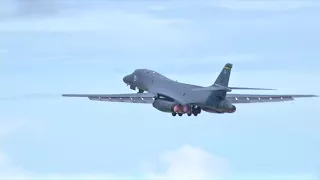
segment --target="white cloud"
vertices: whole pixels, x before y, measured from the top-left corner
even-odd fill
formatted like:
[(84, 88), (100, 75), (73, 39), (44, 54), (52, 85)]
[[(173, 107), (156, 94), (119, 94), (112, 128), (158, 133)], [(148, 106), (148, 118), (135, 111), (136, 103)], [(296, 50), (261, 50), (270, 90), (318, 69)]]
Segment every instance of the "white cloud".
[[(10, 159), (2, 149), (0, 147), (0, 178), (1, 180), (3, 176), (8, 176), (15, 175), (13, 176), (19, 175), (24, 172), (23, 170), (13, 164), (12, 163)], [(23, 121), (15, 120), (11, 120), (7, 122), (0, 122), (0, 146), (2, 146), (1, 141), (2, 139), (11, 134), (15, 132), (22, 127), (22, 126), (24, 122)]]
[(152, 11), (163, 11), (167, 9), (165, 6), (161, 6), (160, 5), (156, 6), (149, 6), (148, 9)]
[(225, 177), (227, 173), (228, 169), (228, 162), (224, 159), (213, 155), (207, 152), (202, 149), (188, 145), (186, 145), (176, 150), (170, 151), (166, 153), (160, 157), (160, 162), (164, 162), (167, 166), (167, 168), (165, 172), (157, 174), (158, 173), (151, 173), (149, 176), (150, 179), (156, 178), (171, 179), (191, 179), (195, 178), (199, 179), (210, 178)]
[[(152, 17), (146, 13), (130, 13), (117, 10), (112, 10), (104, 11), (100, 9), (94, 9), (90, 10), (78, 12), (71, 12), (68, 14), (63, 14), (54, 16), (50, 16), (42, 18), (29, 18), (23, 19), (19, 18), (14, 20), (0, 22), (0, 32), (26, 32), (34, 35), (46, 33), (50, 36), (50, 33), (60, 33), (71, 34), (70, 36), (63, 45), (68, 46), (67, 48), (76, 49), (76, 50), (80, 48), (91, 49), (103, 47), (107, 49), (116, 49), (115, 51), (122, 49), (133, 52), (138, 51), (149, 51), (145, 49), (153, 49), (157, 50), (161, 48), (180, 47), (184, 46), (188, 40), (186, 32), (182, 31), (176, 26), (186, 23), (186, 21), (182, 19), (168, 19)], [(50, 37), (57, 36), (57, 34), (54, 34)], [(53, 46), (58, 42), (53, 42)], [(75, 36), (80, 38), (74, 38)]]
[(0, 151), (0, 180), (5, 178), (2, 177), (9, 177), (13, 176), (17, 177), (22, 175), (26, 175), (27, 173), (22, 169), (13, 164), (12, 163), (11, 161), (5, 153)]
[(306, 7), (313, 7), (320, 4), (318, 2), (312, 1), (291, 0), (290, 1), (284, 0), (274, 1), (258, 0), (254, 1), (250, 0), (230, 0), (226, 1), (213, 1), (212, 5), (216, 7), (224, 8), (232, 10), (255, 11), (281, 11), (292, 10), (301, 8)]
[[(162, 173), (148, 172), (142, 172), (139, 179), (184, 179), (184, 180), (196, 178), (199, 179), (219, 177), (225, 177), (227, 173), (228, 169), (228, 162), (224, 159), (213, 155), (199, 148), (188, 145), (186, 145), (178, 149), (171, 151), (165, 153), (159, 157), (160, 161), (156, 163), (157, 165), (165, 163), (166, 167), (166, 171)], [(0, 169), (3, 171), (0, 171), (0, 179), (4, 179), (4, 177), (11, 179), (68, 179), (113, 179), (135, 179), (138, 177), (128, 176), (121, 176), (113, 175), (110, 173), (88, 173), (70, 174), (52, 173), (43, 175), (34, 173), (27, 173), (21, 170), (10, 164), (7, 158), (4, 154), (0, 154)]]
[(0, 138), (4, 138), (3, 137), (8, 135), (11, 134), (19, 129), (23, 126), (24, 122), (25, 121), (19, 120), (15, 120), (9, 119), (11, 120), (5, 120), (7, 121), (1, 120), (0, 125)]
[[(48, 32), (106, 32), (113, 33), (118, 31), (122, 31), (138, 33), (139, 30), (149, 30), (153, 31), (160, 27), (163, 31), (163, 28), (169, 28), (169, 26), (184, 21), (179, 21), (179, 19), (168, 19), (152, 18), (147, 14), (129, 13), (117, 10), (102, 11), (102, 10), (97, 9), (95, 10), (87, 11), (80, 13), (76, 13), (64, 14), (51, 17), (32, 19), (19, 19), (8, 21), (4, 21), (0, 24), (2, 31), (19, 31), (17, 32), (25, 31)], [(143, 32), (146, 33), (153, 33), (151, 32)]]
[(74, 33), (79, 32), (102, 33), (108, 35), (121, 34), (122, 38), (127, 38), (133, 35), (148, 38), (152, 37), (165, 38), (165, 35), (171, 38), (174, 35), (178, 35), (179, 31), (170, 26), (181, 23), (185, 23), (185, 21), (180, 19), (168, 19), (154, 18), (147, 15), (149, 14), (128, 13), (114, 10), (102, 11), (98, 9), (98, 10), (87, 11), (82, 13), (74, 13), (67, 15), (63, 15), (44, 18), (30, 19), (19, 19), (8, 21), (4, 21), (0, 23), (1, 31), (28, 32), (70, 32)]
[(192, 65), (196, 62), (200, 64), (203, 63), (228, 63), (226, 62), (235, 63), (249, 62), (256, 61), (261, 61), (261, 58), (260, 58), (254, 54), (245, 53), (243, 54), (235, 54), (225, 55), (211, 56), (192, 58), (176, 58), (165, 60), (165, 59), (162, 61), (166, 61), (170, 62), (171, 66), (180, 66), (182, 61), (184, 64), (185, 65), (190, 63)]

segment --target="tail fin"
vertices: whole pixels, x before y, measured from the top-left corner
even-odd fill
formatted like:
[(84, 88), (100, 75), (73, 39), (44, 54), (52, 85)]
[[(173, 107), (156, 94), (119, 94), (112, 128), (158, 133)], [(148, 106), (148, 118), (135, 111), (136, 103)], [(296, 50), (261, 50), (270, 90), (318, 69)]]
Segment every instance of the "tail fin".
[(213, 86), (218, 85), (226, 87), (228, 87), (231, 71), (233, 65), (231, 63), (227, 63), (222, 70), (216, 80), (213, 85), (210, 86)]
[(214, 84), (208, 87), (204, 87), (192, 89), (195, 91), (216, 91), (215, 93), (216, 95), (221, 97), (225, 97), (227, 92), (231, 92), (233, 89), (238, 90), (274, 90), (276, 89), (264, 88), (259, 88), (241, 87), (230, 87), (228, 86), (231, 73), (232, 66), (234, 66), (230, 63), (227, 63), (222, 70), (214, 83)]

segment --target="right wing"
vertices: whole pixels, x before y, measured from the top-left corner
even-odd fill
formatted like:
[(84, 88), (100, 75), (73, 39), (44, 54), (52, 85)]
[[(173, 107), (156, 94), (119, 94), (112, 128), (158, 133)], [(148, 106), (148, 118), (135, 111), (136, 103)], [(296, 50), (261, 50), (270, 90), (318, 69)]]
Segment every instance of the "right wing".
[(154, 102), (155, 94), (149, 93), (132, 93), (128, 94), (62, 94), (62, 96), (67, 97), (85, 97), (91, 99), (89, 100), (97, 101), (101, 101), (118, 102), (137, 103), (143, 103), (150, 104)]
[(226, 99), (231, 103), (253, 103), (272, 102), (278, 102), (294, 100), (294, 98), (298, 98), (315, 97), (319, 97), (315, 95), (267, 95), (249, 94), (227, 94), (227, 95)]

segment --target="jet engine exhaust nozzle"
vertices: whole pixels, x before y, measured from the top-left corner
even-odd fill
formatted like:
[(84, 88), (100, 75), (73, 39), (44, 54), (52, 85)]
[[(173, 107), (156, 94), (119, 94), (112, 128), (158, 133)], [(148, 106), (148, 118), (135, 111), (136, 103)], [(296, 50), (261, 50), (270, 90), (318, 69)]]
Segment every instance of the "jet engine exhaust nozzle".
[(192, 108), (188, 106), (176, 105), (173, 107), (173, 112), (180, 113), (192, 113)]
[(180, 105), (176, 105), (173, 107), (173, 111), (176, 112), (183, 112), (183, 107)]
[(184, 106), (183, 108), (183, 112), (186, 113), (191, 112), (191, 108), (187, 106)]

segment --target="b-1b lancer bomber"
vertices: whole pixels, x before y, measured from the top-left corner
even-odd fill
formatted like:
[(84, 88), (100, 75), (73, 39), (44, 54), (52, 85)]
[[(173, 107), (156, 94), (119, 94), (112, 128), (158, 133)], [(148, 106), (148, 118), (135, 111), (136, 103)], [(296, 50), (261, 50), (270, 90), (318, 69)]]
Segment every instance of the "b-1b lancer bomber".
[(203, 111), (211, 113), (235, 113), (236, 107), (232, 104), (243, 103), (277, 102), (293, 100), (294, 98), (307, 97), (318, 97), (315, 95), (268, 95), (246, 94), (228, 94), (233, 90), (271, 90), (273, 89), (259, 88), (237, 87), (228, 87), (229, 81), (232, 65), (233, 64), (227, 63), (223, 68), (213, 85), (206, 87), (178, 82), (162, 75), (160, 73), (146, 69), (137, 69), (131, 74), (124, 77), (123, 80), (132, 90), (138, 90), (138, 93), (118, 94), (64, 94), (61, 96), (70, 97), (86, 97), (91, 100), (100, 101), (119, 102), (152, 104), (154, 108), (158, 109), (160, 111), (173, 114), (171, 116), (181, 116), (184, 114), (197, 116), (199, 114)]

